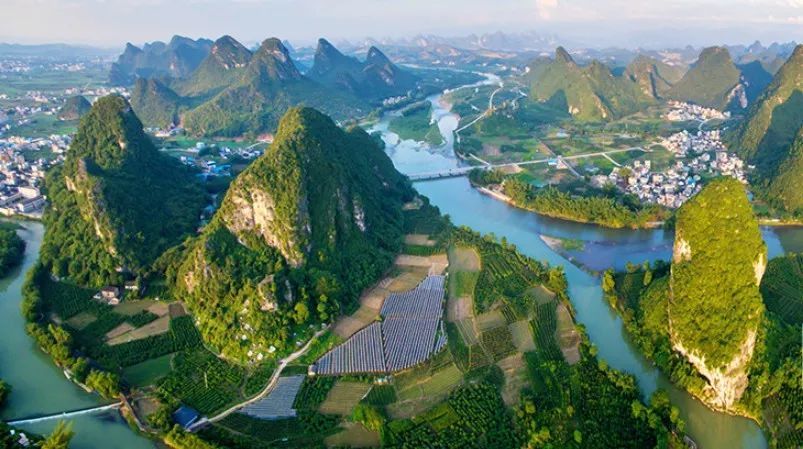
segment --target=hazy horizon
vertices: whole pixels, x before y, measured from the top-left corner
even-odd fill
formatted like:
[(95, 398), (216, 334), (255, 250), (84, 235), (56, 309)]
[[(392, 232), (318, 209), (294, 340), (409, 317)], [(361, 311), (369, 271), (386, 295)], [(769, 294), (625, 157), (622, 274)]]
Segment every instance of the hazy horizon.
[(803, 41), (803, 0), (671, 0), (657, 4), (619, 0), (498, 0), (492, 3), (479, 0), (443, 0), (437, 3), (414, 0), (395, 2), (388, 0), (344, 0), (334, 4), (325, 0), (294, 1), (289, 0), (41, 0), (6, 0), (4, 28), (0, 33), (0, 42), (28, 44), (59, 43), (88, 45), (108, 48), (121, 47), (127, 42), (138, 44), (158, 40), (166, 41), (175, 34), (214, 39), (226, 33), (248, 44), (273, 36), (288, 40), (295, 45), (309, 45), (322, 35), (333, 41), (414, 37), (420, 34), (451, 36), (488, 33), (534, 31), (543, 36), (556, 36), (561, 44), (579, 47), (601, 47), (652, 48), (691, 45), (748, 44), (756, 40), (771, 42)]

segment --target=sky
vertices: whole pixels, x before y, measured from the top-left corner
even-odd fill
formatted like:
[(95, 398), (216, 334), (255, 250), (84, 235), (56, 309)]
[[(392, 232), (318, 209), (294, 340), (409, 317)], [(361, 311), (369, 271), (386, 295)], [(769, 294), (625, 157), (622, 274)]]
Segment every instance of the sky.
[(409, 37), (423, 33), (453, 36), (500, 31), (530, 31), (557, 36), (561, 42), (571, 46), (661, 47), (665, 46), (751, 43), (755, 41), (803, 41), (803, 0), (398, 0), (0, 0), (0, 42), (47, 43), (60, 42), (118, 48), (128, 41), (136, 44), (156, 40), (168, 40), (173, 34), (214, 38), (228, 34), (246, 43), (254, 43), (273, 36), (290, 40), (295, 46), (309, 44), (322, 35), (332, 40), (393, 37)]

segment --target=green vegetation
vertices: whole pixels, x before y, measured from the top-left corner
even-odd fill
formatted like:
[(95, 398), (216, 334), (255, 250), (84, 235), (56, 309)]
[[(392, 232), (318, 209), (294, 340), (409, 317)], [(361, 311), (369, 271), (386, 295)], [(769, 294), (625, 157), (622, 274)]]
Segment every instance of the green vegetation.
[(432, 121), (431, 112), (431, 105), (429, 101), (424, 101), (410, 105), (402, 110), (400, 116), (392, 119), (389, 124), (389, 130), (399, 135), (400, 139), (405, 140), (409, 139), (427, 143), (432, 146), (436, 146), (440, 145), (444, 142), (437, 123)]
[(403, 96), (415, 89), (418, 78), (410, 72), (395, 65), (376, 47), (371, 47), (368, 51), (364, 63), (355, 58), (344, 55), (325, 39), (319, 39), (314, 59), (314, 64), (307, 74), (310, 78), (332, 88), (346, 90), (354, 95), (374, 102), (378, 102), (388, 97)]
[(66, 277), (77, 284), (97, 287), (121, 281), (120, 270), (127, 269), (138, 275), (147, 274), (157, 257), (166, 249), (194, 230), (203, 201), (203, 196), (191, 173), (176, 161), (160, 155), (142, 130), (142, 125), (122, 97), (110, 96), (97, 101), (88, 115), (83, 120), (64, 165), (49, 171), (46, 184), (51, 205), (45, 215), (46, 232), (41, 252), (42, 263), (57, 277)]
[[(339, 128), (327, 117), (312, 109), (296, 108), (287, 113), (272, 146), (232, 183), (220, 208), (201, 236), (188, 242), (183, 250), (183, 261), (177, 259), (168, 270), (172, 281), (194, 314), (206, 343), (228, 358), (255, 361), (258, 354), (268, 355), (270, 346), (278, 349), (277, 356), (293, 347), (290, 336), (292, 327), (330, 320), (343, 311), (353, 308), (361, 291), (381, 276), (401, 247), (403, 221), (401, 205), (413, 197), (407, 180), (394, 169), (390, 160), (364, 131), (356, 128), (348, 131)], [(232, 338), (231, 330), (234, 325), (247, 338)], [(271, 203), (272, 213), (265, 209)]]
[(138, 78), (131, 93), (130, 102), (140, 120), (146, 125), (150, 127), (157, 127), (166, 129), (177, 122), (179, 109), (185, 101), (157, 79), (153, 79)]
[(2, 408), (9, 395), (11, 391), (11, 387), (6, 383), (4, 381), (0, 380), (0, 409)]
[(245, 377), (245, 371), (241, 368), (226, 363), (204, 349), (177, 354), (173, 361), (174, 369), (158, 383), (159, 394), (177, 398), (204, 414), (211, 415), (222, 410), (240, 397), (239, 388)]
[(693, 351), (704, 357), (708, 367), (723, 367), (738, 353), (751, 332), (755, 332), (762, 318), (764, 308), (758, 288), (759, 276), (753, 266), (766, 264), (767, 252), (743, 185), (733, 178), (719, 178), (706, 185), (703, 190), (684, 204), (677, 213), (675, 244), (671, 281), (672, 298), (669, 304), (669, 315), (674, 333), (672, 342), (680, 342), (689, 351)]
[(558, 47), (554, 60), (539, 59), (530, 64), (527, 77), (530, 83), (530, 98), (545, 103), (555, 108), (570, 113), (576, 120), (591, 121), (606, 121), (635, 112), (653, 103), (654, 99), (643, 92), (635, 82), (626, 77), (614, 76), (606, 66), (596, 60), (586, 67), (578, 66), (564, 48)]
[(740, 82), (740, 72), (734, 64), (727, 49), (723, 47), (710, 47), (703, 50), (698, 59), (680, 80), (671, 87), (667, 93), (667, 97), (698, 104), (716, 109), (723, 110), (730, 106), (731, 100), (730, 96), (731, 92)]
[(447, 400), (424, 414), (413, 419), (389, 422), (383, 443), (386, 447), (403, 448), (432, 447), (447, 448), (512, 448), (517, 446), (516, 436), (512, 429), (510, 412), (504, 405), (498, 391), (492, 385), (482, 383), (459, 388), (451, 394)]
[(624, 227), (637, 228), (645, 227), (664, 218), (665, 212), (657, 205), (641, 205), (637, 199), (611, 192), (601, 191), (588, 191), (582, 195), (575, 195), (552, 186), (539, 188), (517, 177), (506, 177), (497, 171), (490, 171), (475, 169), (470, 174), (470, 181), (479, 186), (502, 183), (503, 191), (516, 206), (547, 216), (574, 221), (599, 224), (607, 227), (620, 228)]
[(519, 406), (516, 410), (516, 424), (523, 434), (528, 447), (573, 447), (606, 448), (685, 447), (677, 433), (683, 430), (683, 423), (678, 419), (679, 411), (670, 405), (666, 394), (659, 391), (653, 396), (649, 408), (640, 401), (638, 388), (633, 377), (619, 373), (607, 367), (605, 363), (596, 359), (595, 349), (584, 343), (581, 347), (581, 360), (577, 365), (571, 366), (562, 361), (547, 361), (532, 353), (527, 356), (528, 371), (533, 387), (531, 391), (525, 393)]
[(91, 103), (84, 97), (79, 95), (67, 98), (64, 104), (59, 111), (58, 118), (60, 120), (72, 121), (77, 120), (84, 116), (91, 108)]
[(25, 241), (17, 235), (16, 231), (17, 227), (11, 224), (0, 223), (0, 277), (4, 276), (13, 268), (19, 265), (24, 257), (25, 247)]
[(803, 107), (803, 80), (801, 68), (803, 64), (803, 45), (798, 45), (789, 59), (778, 71), (770, 84), (749, 110), (745, 119), (732, 137), (732, 145), (736, 147), (741, 157), (756, 166), (752, 182), (759, 195), (780, 211), (796, 216), (803, 214), (803, 199), (800, 173), (803, 168), (803, 115), (799, 114)]
[(790, 255), (773, 259), (769, 262), (760, 287), (761, 293), (768, 311), (776, 315), (784, 322), (791, 325), (798, 325), (803, 324), (803, 297), (801, 293), (803, 289), (803, 254), (790, 254)]

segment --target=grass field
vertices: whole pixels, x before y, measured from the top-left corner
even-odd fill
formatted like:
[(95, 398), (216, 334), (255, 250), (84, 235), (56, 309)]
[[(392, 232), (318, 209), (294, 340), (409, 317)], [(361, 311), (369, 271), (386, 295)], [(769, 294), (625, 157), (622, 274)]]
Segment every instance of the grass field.
[(156, 358), (128, 367), (123, 370), (123, 379), (129, 384), (136, 387), (143, 387), (154, 384), (160, 378), (169, 373), (171, 369), (171, 365), (174, 355), (168, 354), (163, 356)]
[(450, 270), (457, 271), (479, 271), (481, 268), (481, 263), (480, 258), (476, 250), (470, 247), (453, 247), (455, 246), (449, 248), (448, 255), (450, 267)]
[(559, 304), (556, 311), (557, 315), (557, 328), (556, 330), (558, 343), (564, 358), (568, 363), (572, 364), (577, 363), (580, 359), (579, 344), (580, 346), (580, 336), (576, 330), (573, 320), (567, 308), (564, 304)]
[(77, 330), (82, 330), (95, 321), (96, 321), (97, 317), (93, 314), (89, 312), (82, 312), (66, 320), (66, 324)]
[(389, 415), (395, 419), (408, 417), (420, 414), (439, 402), (450, 392), (462, 382), (462, 373), (453, 362), (431, 373), (429, 367), (425, 366), (409, 371), (397, 377), (396, 382), (398, 401), (387, 407)]
[(352, 410), (369, 391), (371, 389), (371, 385), (367, 383), (338, 380), (328, 394), (326, 398), (319, 408), (319, 411), (324, 414), (335, 414), (343, 416), (349, 416)]
[(325, 438), (324, 442), (327, 447), (334, 448), (346, 447), (357, 448), (362, 448), (379, 447), (381, 443), (380, 434), (377, 432), (369, 430), (359, 423), (343, 423), (344, 430), (338, 433)]
[(479, 330), (483, 332), (496, 328), (504, 326), (506, 323), (505, 317), (500, 310), (494, 310), (476, 316), (476, 323)]

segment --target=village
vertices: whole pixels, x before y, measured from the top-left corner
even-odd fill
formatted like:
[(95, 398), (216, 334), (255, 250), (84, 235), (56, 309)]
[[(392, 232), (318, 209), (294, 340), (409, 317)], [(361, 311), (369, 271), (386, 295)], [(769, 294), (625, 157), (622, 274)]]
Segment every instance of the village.
[(719, 130), (691, 132), (684, 130), (661, 140), (660, 144), (673, 154), (677, 160), (665, 171), (654, 171), (650, 160), (634, 160), (631, 165), (614, 168), (607, 179), (596, 179), (596, 183), (602, 185), (609, 183), (619, 186), (624, 192), (635, 195), (642, 201), (672, 208), (677, 208), (699, 191), (705, 178), (721, 175), (734, 177), (743, 183), (747, 183), (744, 162), (733, 154), (728, 153), (727, 148), (722, 141)]

